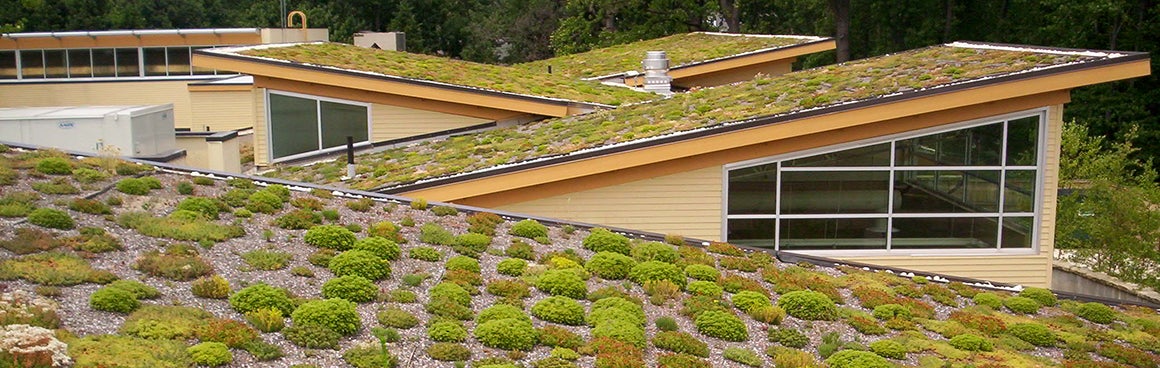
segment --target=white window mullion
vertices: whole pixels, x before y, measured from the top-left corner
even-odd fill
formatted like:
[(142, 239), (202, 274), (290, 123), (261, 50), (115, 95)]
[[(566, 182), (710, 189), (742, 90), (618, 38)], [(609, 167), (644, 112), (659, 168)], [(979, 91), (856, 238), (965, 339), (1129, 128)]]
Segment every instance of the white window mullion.
[(316, 99), (315, 101), (316, 105), (316, 112), (317, 132), (318, 136), (317, 141), (317, 146), (320, 151), (323, 147), (322, 126), (322, 118), (321, 101)]
[(774, 239), (775, 246), (774, 247), (775, 251), (780, 251), (780, 227), (781, 221), (780, 217), (781, 213), (781, 208), (783, 204), (782, 199), (782, 182), (781, 178), (782, 172), (782, 166), (781, 161), (777, 162), (775, 167), (776, 171), (775, 180), (775, 211), (774, 224), (775, 228)]
[[(1005, 169), (1000, 171), (998, 194), (999, 195), (998, 212), (999, 212), (996, 245), (997, 248), (1002, 248), (1002, 244), (1004, 225), (1005, 199), (1006, 183), (1005, 184), (1007, 170)], [(1000, 152), (1000, 164), (1007, 165), (1007, 143), (1009, 125), (1010, 121), (1004, 121), (1002, 127), (1002, 132)]]
[(897, 141), (890, 141), (890, 154), (889, 169), (890, 167), (888, 182), (889, 183), (888, 190), (887, 216), (886, 227), (884, 230), (886, 241), (885, 248), (888, 252), (892, 248), (893, 234), (893, 209), (896, 198), (895, 198), (894, 194), (896, 171), (895, 172), (896, 147)]

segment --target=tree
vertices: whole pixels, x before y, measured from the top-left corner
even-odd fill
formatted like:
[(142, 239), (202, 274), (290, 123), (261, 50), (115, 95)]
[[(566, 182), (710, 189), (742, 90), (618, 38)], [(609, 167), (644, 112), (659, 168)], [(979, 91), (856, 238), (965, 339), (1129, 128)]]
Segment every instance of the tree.
[(1137, 149), (1129, 142), (1110, 142), (1101, 136), (1090, 136), (1086, 126), (1076, 123), (1065, 124), (1062, 139), (1060, 173), (1061, 187), (1072, 190), (1072, 194), (1060, 196), (1057, 207), (1056, 226), (1056, 247), (1068, 250), (1070, 260), (1130, 281), (1160, 289), (1160, 276), (1157, 272), (1160, 259), (1160, 213), (1155, 206), (1160, 200), (1160, 188), (1155, 183), (1157, 175), (1150, 162), (1133, 159)]

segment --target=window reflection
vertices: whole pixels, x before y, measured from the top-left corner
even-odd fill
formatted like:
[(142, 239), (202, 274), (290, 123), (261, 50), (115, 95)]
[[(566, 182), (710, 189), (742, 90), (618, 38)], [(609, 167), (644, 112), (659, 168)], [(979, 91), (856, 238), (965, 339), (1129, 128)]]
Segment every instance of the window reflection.
[(960, 129), (791, 159), (728, 170), (728, 181), (726, 234), (729, 241), (758, 246), (774, 246), (784, 250), (929, 249), (965, 249), (1032, 248), (1039, 170), (1032, 168), (1039, 162), (1041, 114)]

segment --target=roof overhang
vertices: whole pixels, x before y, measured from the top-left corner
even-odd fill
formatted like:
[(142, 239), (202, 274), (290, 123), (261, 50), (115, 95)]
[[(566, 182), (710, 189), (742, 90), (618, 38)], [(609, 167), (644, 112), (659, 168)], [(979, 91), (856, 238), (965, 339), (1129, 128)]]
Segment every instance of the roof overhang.
[(1047, 102), (1062, 103), (1070, 89), (1095, 84), (1150, 75), (1150, 60), (1145, 52), (1090, 62), (1025, 72), (943, 87), (902, 93), (816, 109), (755, 118), (736, 122), (715, 128), (675, 134), (656, 139), (627, 143), (490, 170), (484, 170), (380, 189), (386, 192), (441, 201), (461, 201), (503, 192), (620, 171), (700, 156), (710, 155), (741, 147), (753, 147), (781, 140), (843, 130), (943, 111), (999, 104), (1035, 96), (1056, 95)]
[(555, 117), (561, 117), (592, 110), (604, 106), (556, 99), (542, 98), (398, 77), (267, 59), (209, 50), (194, 50), (193, 65), (200, 67), (234, 71), (264, 78), (268, 81), (278, 80), (365, 91), (379, 94), (390, 95), (505, 111)]
[(199, 46), (253, 44), (261, 43), (260, 28), (214, 28), (208, 29), (131, 30), (98, 31), (44, 32), (16, 33), (7, 33), (0, 35), (0, 50), (25, 49), (95, 48), (120, 47), (179, 46)]

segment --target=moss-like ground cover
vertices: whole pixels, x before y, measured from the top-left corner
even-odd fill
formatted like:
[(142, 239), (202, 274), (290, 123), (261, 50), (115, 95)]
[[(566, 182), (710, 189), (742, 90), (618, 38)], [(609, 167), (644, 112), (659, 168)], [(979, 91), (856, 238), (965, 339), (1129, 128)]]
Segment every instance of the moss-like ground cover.
[(647, 51), (665, 51), (670, 61), (670, 68), (693, 64), (760, 50), (780, 48), (812, 41), (808, 38), (731, 35), (695, 32), (674, 35), (596, 49), (581, 53), (567, 55), (515, 65), (514, 67), (534, 72), (544, 72), (551, 65), (553, 73), (575, 78), (589, 78), (630, 71), (640, 71), (642, 59)]
[(759, 117), (793, 113), (805, 110), (871, 99), (897, 93), (912, 93), (920, 90), (1096, 59), (1088, 56), (960, 47), (943, 45), (774, 76), (760, 76), (752, 81), (678, 94), (666, 99), (587, 114), (549, 120), (420, 143), (357, 157), (359, 178), (338, 184), (339, 175), (344, 173), (345, 163), (337, 161), (304, 167), (282, 167), (266, 175), (318, 183), (329, 183), (365, 189), (403, 185), (420, 180), (455, 175), (503, 165), (508, 165), (675, 133), (721, 126), (726, 123)]
[[(398, 366), (454, 367), (452, 360), (470, 360), (473, 366), (514, 363), (522, 366), (589, 367), (629, 362), (637, 366), (655, 366), (661, 361), (703, 366), (726, 359), (753, 366), (817, 366), (809, 364), (933, 367), (1086, 367), (1093, 360), (1106, 367), (1155, 367), (1160, 357), (1160, 314), (1147, 308), (1101, 307), (1064, 299), (1028, 314), (1012, 312), (1001, 302), (1020, 297), (1015, 293), (909, 278), (853, 268), (782, 264), (764, 253), (750, 253), (722, 243), (707, 249), (631, 240), (627, 251), (658, 270), (672, 268), (682, 278), (694, 263), (715, 269), (719, 277), (709, 280), (642, 277), (643, 271), (630, 272), (630, 281), (603, 278), (596, 269), (618, 266), (590, 262), (597, 252), (583, 246), (593, 231), (546, 226), (547, 245), (510, 234), (516, 222), (500, 218), (487, 227), (470, 227), (484, 216), (464, 212), (440, 216), (431, 209), (375, 201), (362, 211), (346, 208), (347, 199), (324, 192), (272, 192), (341, 212), (341, 225), (401, 224), (405, 218), (437, 224), (460, 237), (470, 230), (491, 233), (491, 245), (485, 250), (424, 243), (416, 226), (398, 227), (400, 255), (422, 248), (442, 253), (431, 262), (404, 257), (380, 260), (393, 271), (374, 285), (384, 294), (358, 293), (360, 303), (322, 298), (324, 285), (335, 276), (311, 254), (321, 248), (306, 244), (303, 229), (280, 229), (272, 221), (294, 208), (239, 217), (227, 210), (210, 222), (246, 228), (242, 236), (196, 246), (116, 225), (117, 215), (144, 210), (156, 214), (172, 212), (181, 200), (197, 196), (214, 199), (234, 189), (255, 190), (245, 179), (199, 187), (196, 195), (179, 195), (171, 185), (154, 191), (157, 195), (110, 207), (112, 215), (70, 212), (81, 227), (102, 226), (125, 247), (98, 253), (70, 250), (64, 246), (22, 249), (23, 255), (0, 249), (0, 277), (11, 280), (0, 294), (0, 334), (21, 330), (19, 323), (59, 328), (55, 338), (36, 341), (69, 356), (79, 366), (187, 366), (204, 356), (191, 345), (218, 340), (229, 347), (233, 366), (258, 364), (336, 366), (346, 362), (360, 368), (393, 361)], [(129, 259), (169, 243), (166, 254), (196, 254), (207, 262), (236, 297), (224, 299), (193, 291), (196, 280), (149, 277), (145, 270), (117, 268), (118, 274), (95, 278), (85, 264), (106, 265), (113, 259)], [(127, 314), (91, 310), (84, 300), (112, 277), (139, 281), (160, 291), (158, 299), (141, 299), (139, 308)], [(290, 255), (289, 267), (269, 270), (237, 270), (248, 251), (265, 249), (272, 243)], [(16, 172), (19, 178), (33, 177), (35, 154), (0, 153), (0, 167)], [(504, 251), (516, 243), (523, 244), (520, 272), (499, 273), (500, 263), (512, 259)], [(549, 297), (544, 287), (563, 281), (582, 284), (584, 292)], [(34, 206), (67, 210), (69, 195), (50, 195), (30, 201)], [(748, 261), (758, 267), (753, 271), (728, 269), (719, 262), (727, 256)], [(4, 221), (0, 240), (11, 240), (19, 230), (36, 226)], [(714, 283), (721, 292), (701, 293), (677, 284)], [(164, 183), (184, 182), (189, 177), (168, 173), (153, 175)], [(41, 265), (59, 265), (84, 272), (76, 278)], [(81, 230), (50, 231), (40, 237), (73, 237)], [(124, 196), (112, 190), (95, 197), (104, 203)], [(310, 268), (314, 278), (294, 277), (291, 268)], [(17, 191), (30, 185), (19, 179), (0, 188)], [(127, 177), (109, 169), (106, 186)], [(1047, 301), (1048, 295), (1035, 290), (1021, 293)], [(179, 263), (157, 262), (156, 267), (184, 267)], [(46, 297), (29, 297), (31, 290)]]
[(314, 43), (282, 47), (273, 47), (241, 51), (240, 54), (314, 65), (369, 72), (392, 76), (477, 88), (487, 90), (610, 105), (639, 102), (657, 98), (655, 94), (604, 85), (594, 81), (584, 81), (557, 74), (551, 74), (495, 65), (476, 63), (420, 54), (364, 48), (340, 43)]

